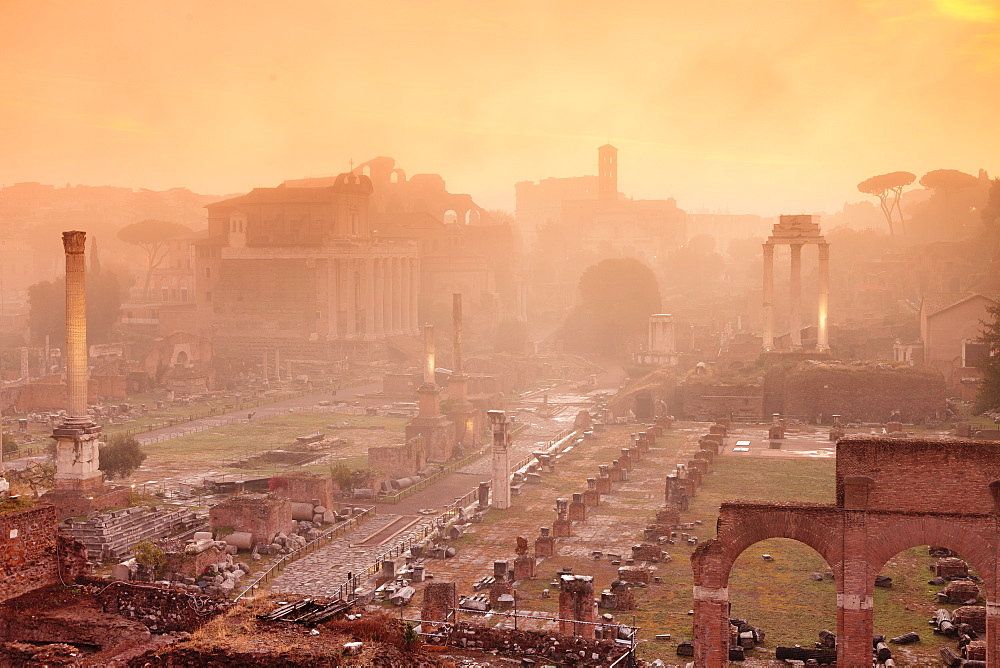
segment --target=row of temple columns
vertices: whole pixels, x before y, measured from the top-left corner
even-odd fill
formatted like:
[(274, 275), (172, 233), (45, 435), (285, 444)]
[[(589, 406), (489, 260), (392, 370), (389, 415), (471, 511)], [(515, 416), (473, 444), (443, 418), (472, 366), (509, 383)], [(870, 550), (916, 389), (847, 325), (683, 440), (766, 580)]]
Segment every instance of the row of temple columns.
[(417, 258), (381, 256), (329, 260), (327, 282), (328, 339), (341, 338), (367, 340), (389, 336), (418, 333), (419, 264)]
[[(791, 239), (788, 243), (791, 251), (790, 269), (789, 324), (792, 349), (802, 348), (801, 330), (802, 326), (801, 271), (801, 253), (804, 242), (796, 242)], [(829, 243), (823, 242), (818, 244), (819, 258), (818, 271), (819, 275), (817, 321), (817, 351), (829, 351), (828, 330), (829, 277)], [(769, 241), (763, 244), (763, 291), (764, 323), (763, 346), (764, 350), (773, 350), (775, 325), (774, 310), (774, 250), (775, 244)]]

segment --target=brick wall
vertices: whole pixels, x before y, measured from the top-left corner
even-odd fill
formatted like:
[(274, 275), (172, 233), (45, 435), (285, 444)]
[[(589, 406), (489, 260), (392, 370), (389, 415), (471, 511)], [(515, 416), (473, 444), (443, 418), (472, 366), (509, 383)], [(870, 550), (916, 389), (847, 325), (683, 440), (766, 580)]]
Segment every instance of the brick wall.
[(64, 582), (72, 582), (86, 570), (86, 557), (80, 555), (80, 545), (58, 531), (55, 508), (51, 505), (43, 504), (22, 510), (12, 511), (0, 514), (0, 602), (12, 599), (39, 588), (59, 583), (61, 574)]
[(254, 542), (269, 542), (277, 532), (290, 533), (292, 528), (291, 500), (273, 495), (251, 494), (241, 494), (210, 508), (210, 524), (213, 531), (221, 527), (232, 527), (235, 531), (252, 533)]
[(989, 484), (1000, 480), (1000, 459), (997, 455), (998, 442), (983, 441), (924, 441), (916, 439), (898, 439), (859, 437), (848, 437), (838, 443), (836, 473), (838, 505), (844, 502), (844, 482), (847, 477), (868, 477), (874, 481), (868, 499), (868, 507), (873, 510), (893, 510), (909, 512), (929, 512), (992, 513), (998, 506)]
[(283, 476), (275, 476), (270, 479), (270, 489), (276, 494), (289, 499), (293, 502), (310, 503), (317, 499), (320, 505), (332, 510), (334, 499), (334, 482), (328, 477), (316, 474), (295, 474)]

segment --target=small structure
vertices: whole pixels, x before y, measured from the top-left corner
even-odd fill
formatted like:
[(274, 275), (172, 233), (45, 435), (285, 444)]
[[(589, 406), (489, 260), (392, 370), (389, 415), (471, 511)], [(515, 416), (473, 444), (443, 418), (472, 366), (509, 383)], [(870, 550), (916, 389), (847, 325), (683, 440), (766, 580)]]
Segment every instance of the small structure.
[(240, 494), (210, 508), (210, 525), (213, 532), (221, 528), (227, 528), (237, 532), (249, 534), (249, 541), (252, 546), (260, 543), (269, 544), (277, 533), (291, 534), (292, 530), (292, 503), (290, 499), (273, 494)]

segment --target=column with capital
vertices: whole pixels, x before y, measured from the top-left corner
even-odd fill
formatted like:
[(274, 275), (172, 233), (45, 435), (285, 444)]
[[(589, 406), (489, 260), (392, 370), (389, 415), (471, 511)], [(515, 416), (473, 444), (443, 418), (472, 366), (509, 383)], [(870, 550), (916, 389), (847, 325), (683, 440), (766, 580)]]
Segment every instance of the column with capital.
[(774, 349), (774, 298), (773, 294), (774, 286), (774, 246), (770, 243), (763, 243), (763, 317), (764, 321), (763, 348), (766, 352)]
[(801, 259), (802, 243), (790, 243), (791, 252), (790, 299), (790, 323), (791, 345), (793, 350), (801, 349), (802, 345), (801, 334)]
[(375, 274), (374, 259), (369, 258), (364, 261), (365, 273), (364, 288), (365, 310), (364, 318), (363, 339), (369, 341), (374, 339), (375, 325), (376, 300), (375, 295)]
[(411, 313), (412, 319), (410, 326), (414, 332), (417, 332), (419, 327), (419, 285), (420, 281), (419, 268), (419, 262), (416, 258), (412, 258), (409, 269), (411, 278), (410, 283), (410, 291)]
[(399, 298), (402, 306), (402, 312), (401, 329), (403, 334), (412, 334), (411, 317), (410, 288), (411, 279), (409, 267), (410, 263), (410, 258), (403, 258), (401, 261), (401, 285)]
[(819, 284), (817, 330), (817, 350), (821, 352), (829, 351), (828, 330), (829, 274), (829, 243), (820, 243), (818, 247), (818, 262)]

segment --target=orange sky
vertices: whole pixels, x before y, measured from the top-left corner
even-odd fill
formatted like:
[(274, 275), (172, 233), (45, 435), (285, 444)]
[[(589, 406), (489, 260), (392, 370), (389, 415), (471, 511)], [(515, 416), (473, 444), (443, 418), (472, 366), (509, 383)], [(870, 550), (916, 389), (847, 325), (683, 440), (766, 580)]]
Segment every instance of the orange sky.
[(452, 191), (471, 193), (483, 206), (513, 209), (514, 181), (596, 173), (596, 146), (609, 140), (620, 148), (620, 189), (637, 197), (676, 197), (682, 208), (762, 213), (834, 211), (846, 200), (863, 200), (854, 185), (872, 174), (903, 169), (919, 175), (937, 167), (1000, 175), (1000, 7), (996, 0), (763, 0), (632, 2), (374, 1), (213, 2), (0, 0), (0, 184), (27, 181), (161, 188), (184, 186), (202, 192), (229, 193), (303, 176), (331, 174), (376, 155), (391, 155), (407, 173), (440, 172)]

